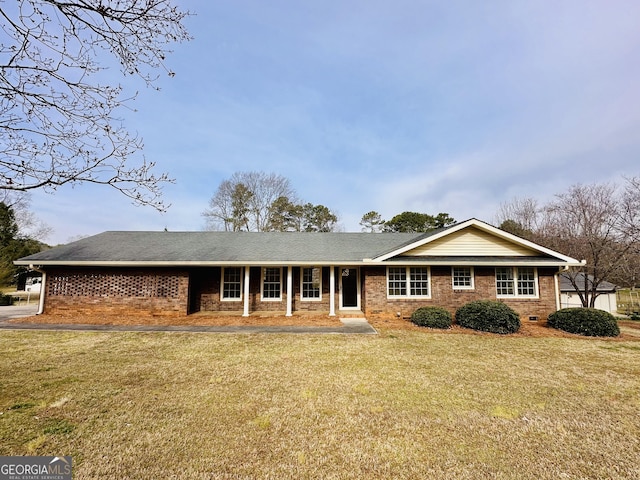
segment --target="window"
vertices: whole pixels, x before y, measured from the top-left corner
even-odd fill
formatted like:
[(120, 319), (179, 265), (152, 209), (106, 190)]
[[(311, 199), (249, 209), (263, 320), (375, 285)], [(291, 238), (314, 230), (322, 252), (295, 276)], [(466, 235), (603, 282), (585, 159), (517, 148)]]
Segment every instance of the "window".
[(537, 278), (536, 269), (532, 267), (519, 267), (517, 268), (507, 267), (496, 268), (496, 286), (497, 296), (528, 297), (537, 297)]
[(452, 267), (452, 281), (453, 289), (457, 290), (466, 289), (470, 290), (474, 289), (474, 282), (473, 267)]
[(430, 279), (428, 267), (389, 267), (387, 273), (387, 297), (419, 297), (424, 298), (429, 296), (430, 289), (429, 288)]
[(517, 288), (519, 296), (536, 296), (535, 279), (535, 275), (534, 268), (527, 267), (525, 268), (518, 268), (518, 277)]
[(322, 274), (322, 268), (313, 267), (311, 268), (302, 268), (302, 282), (301, 291), (303, 300), (321, 300)]
[(265, 267), (263, 270), (262, 293), (261, 298), (267, 301), (274, 301), (281, 300), (281, 268)]
[(222, 300), (241, 300), (242, 296), (242, 267), (229, 267), (223, 268), (222, 279)]
[(406, 296), (406, 268), (390, 267), (388, 270), (388, 296)]
[(411, 267), (410, 270), (410, 296), (420, 296), (424, 297), (429, 295), (429, 277), (427, 268), (421, 267), (415, 268)]
[(513, 276), (513, 268), (496, 268), (496, 280), (497, 296), (509, 296), (514, 295)]

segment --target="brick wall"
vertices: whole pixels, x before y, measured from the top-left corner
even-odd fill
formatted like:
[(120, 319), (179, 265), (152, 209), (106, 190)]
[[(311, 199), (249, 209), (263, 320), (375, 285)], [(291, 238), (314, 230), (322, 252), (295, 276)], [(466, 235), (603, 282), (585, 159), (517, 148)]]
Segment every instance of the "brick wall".
[(165, 269), (65, 268), (48, 269), (45, 288), (45, 313), (60, 314), (70, 313), (79, 314), (155, 315), (186, 315), (187, 311), (189, 280), (188, 271)]
[[(244, 307), (243, 301), (221, 301), (221, 268), (209, 268), (192, 272), (192, 300), (191, 311), (206, 311), (210, 312), (221, 311), (231, 311), (242, 312)], [(250, 312), (263, 312), (286, 311), (287, 299), (287, 269), (283, 267), (281, 277), (281, 299), (277, 301), (261, 301), (261, 267), (251, 267), (250, 274), (250, 285), (249, 308)], [(320, 311), (329, 311), (329, 267), (322, 268), (322, 293), (321, 300), (301, 300), (300, 268), (293, 267), (293, 289), (292, 310), (313, 312)]]
[[(439, 306), (448, 309), (453, 315), (456, 309), (466, 303), (476, 300), (496, 300), (495, 271), (494, 267), (478, 267), (474, 268), (475, 286), (474, 290), (453, 290), (450, 267), (431, 267), (431, 299), (388, 299), (386, 289), (386, 267), (368, 267), (363, 270), (364, 282), (363, 309), (366, 316), (395, 316), (399, 313), (403, 317), (409, 317), (414, 310), (422, 306)], [(553, 274), (558, 270), (551, 268), (538, 268), (539, 298), (535, 299), (499, 299), (519, 313), (521, 320), (528, 320), (530, 316), (537, 316), (540, 320), (544, 320), (556, 309), (555, 290)]]
[[(59, 268), (48, 270), (45, 291), (45, 313), (85, 313), (135, 315), (183, 315), (199, 311), (243, 311), (243, 301), (220, 301), (220, 268), (193, 269), (189, 271), (166, 268), (132, 269), (100, 268)], [(496, 299), (495, 270), (491, 267), (474, 268), (475, 290), (453, 290), (450, 267), (431, 267), (431, 299), (388, 299), (386, 292), (386, 267), (366, 267), (361, 270), (363, 312), (368, 316), (394, 316), (399, 312), (402, 317), (408, 317), (417, 307), (431, 305), (445, 307), (453, 313), (460, 306), (470, 301), (482, 299)], [(553, 273), (557, 270), (538, 268), (539, 299), (500, 299), (519, 313), (523, 321), (533, 315), (545, 320), (556, 308)], [(322, 301), (303, 301), (300, 297), (300, 269), (296, 267), (293, 271), (293, 311), (328, 312), (330, 308), (329, 267), (322, 268)], [(249, 306), (251, 312), (286, 311), (286, 268), (282, 275), (282, 299), (278, 301), (260, 301), (261, 271), (260, 267), (252, 267)], [(339, 307), (339, 297), (336, 292), (336, 311)]]

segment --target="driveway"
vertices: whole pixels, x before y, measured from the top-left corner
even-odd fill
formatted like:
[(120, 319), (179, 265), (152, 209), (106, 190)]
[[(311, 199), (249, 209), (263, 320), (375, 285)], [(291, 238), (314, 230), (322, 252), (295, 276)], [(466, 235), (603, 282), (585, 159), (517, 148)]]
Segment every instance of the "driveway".
[(20, 305), (4, 306), (0, 306), (0, 323), (10, 319), (17, 318), (26, 317), (35, 315), (38, 309), (38, 303), (34, 303), (30, 305)]

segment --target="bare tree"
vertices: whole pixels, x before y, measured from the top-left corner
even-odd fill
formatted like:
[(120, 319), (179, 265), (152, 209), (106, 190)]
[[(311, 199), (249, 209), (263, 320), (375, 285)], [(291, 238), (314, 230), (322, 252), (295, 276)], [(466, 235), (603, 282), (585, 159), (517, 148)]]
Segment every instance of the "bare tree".
[(20, 237), (25, 238), (29, 238), (42, 241), (52, 232), (51, 227), (38, 218), (31, 209), (31, 198), (29, 192), (20, 192), (5, 190), (0, 192), (0, 202), (11, 208), (14, 214)]
[(15, 3), (3, 2), (0, 9), (0, 188), (5, 190), (24, 191), (43, 188), (48, 191), (69, 183), (86, 182), (110, 186), (120, 191), (135, 203), (165, 210), (161, 197), (161, 185), (172, 180), (165, 174), (154, 174), (154, 162), (133, 158), (143, 147), (141, 139), (126, 130), (117, 115), (117, 110), (129, 101), (121, 86), (100, 83), (97, 74), (109, 64), (108, 57), (99, 61), (103, 51), (110, 52), (119, 63), (123, 74), (137, 76), (150, 86), (158, 76), (152, 72), (162, 69), (173, 75), (164, 65), (168, 44), (189, 39), (182, 22), (189, 12), (182, 12), (168, 0), (66, 0), (19, 0)]
[(235, 172), (229, 180), (223, 181), (209, 203), (209, 208), (202, 213), (207, 222), (207, 228), (213, 230), (239, 231), (237, 230), (258, 231), (269, 230), (269, 225), (271, 221), (271, 210), (280, 198), (286, 198), (290, 201), (295, 201), (296, 195), (287, 178), (273, 173), (255, 172)]
[(496, 216), (496, 224), (504, 230), (527, 239), (535, 241), (535, 237), (541, 223), (543, 212), (536, 199), (526, 197), (524, 198), (514, 198), (508, 202), (502, 203)]
[(525, 199), (515, 201), (507, 208), (501, 209), (503, 223), (511, 221), (526, 229), (529, 239), (572, 257), (586, 260), (586, 266), (569, 270), (568, 276), (584, 307), (593, 307), (599, 294), (598, 287), (603, 281), (623, 278), (630, 265), (637, 264), (638, 242), (640, 238), (640, 216), (637, 209), (640, 204), (640, 190), (635, 179), (628, 179), (624, 189), (614, 184), (573, 185), (565, 192), (556, 195), (554, 200), (538, 208), (535, 200)]

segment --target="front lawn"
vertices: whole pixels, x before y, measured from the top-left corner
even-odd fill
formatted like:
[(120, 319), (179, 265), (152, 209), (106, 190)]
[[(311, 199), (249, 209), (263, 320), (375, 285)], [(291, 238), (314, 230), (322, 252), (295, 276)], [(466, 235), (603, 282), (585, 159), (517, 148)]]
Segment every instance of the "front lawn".
[(0, 331), (0, 455), (73, 455), (75, 479), (148, 478), (244, 479), (261, 478), (411, 479), (422, 478), (517, 479), (640, 478), (640, 341), (555, 337), (528, 337), (440, 333), (423, 330), (382, 330), (378, 336)]

